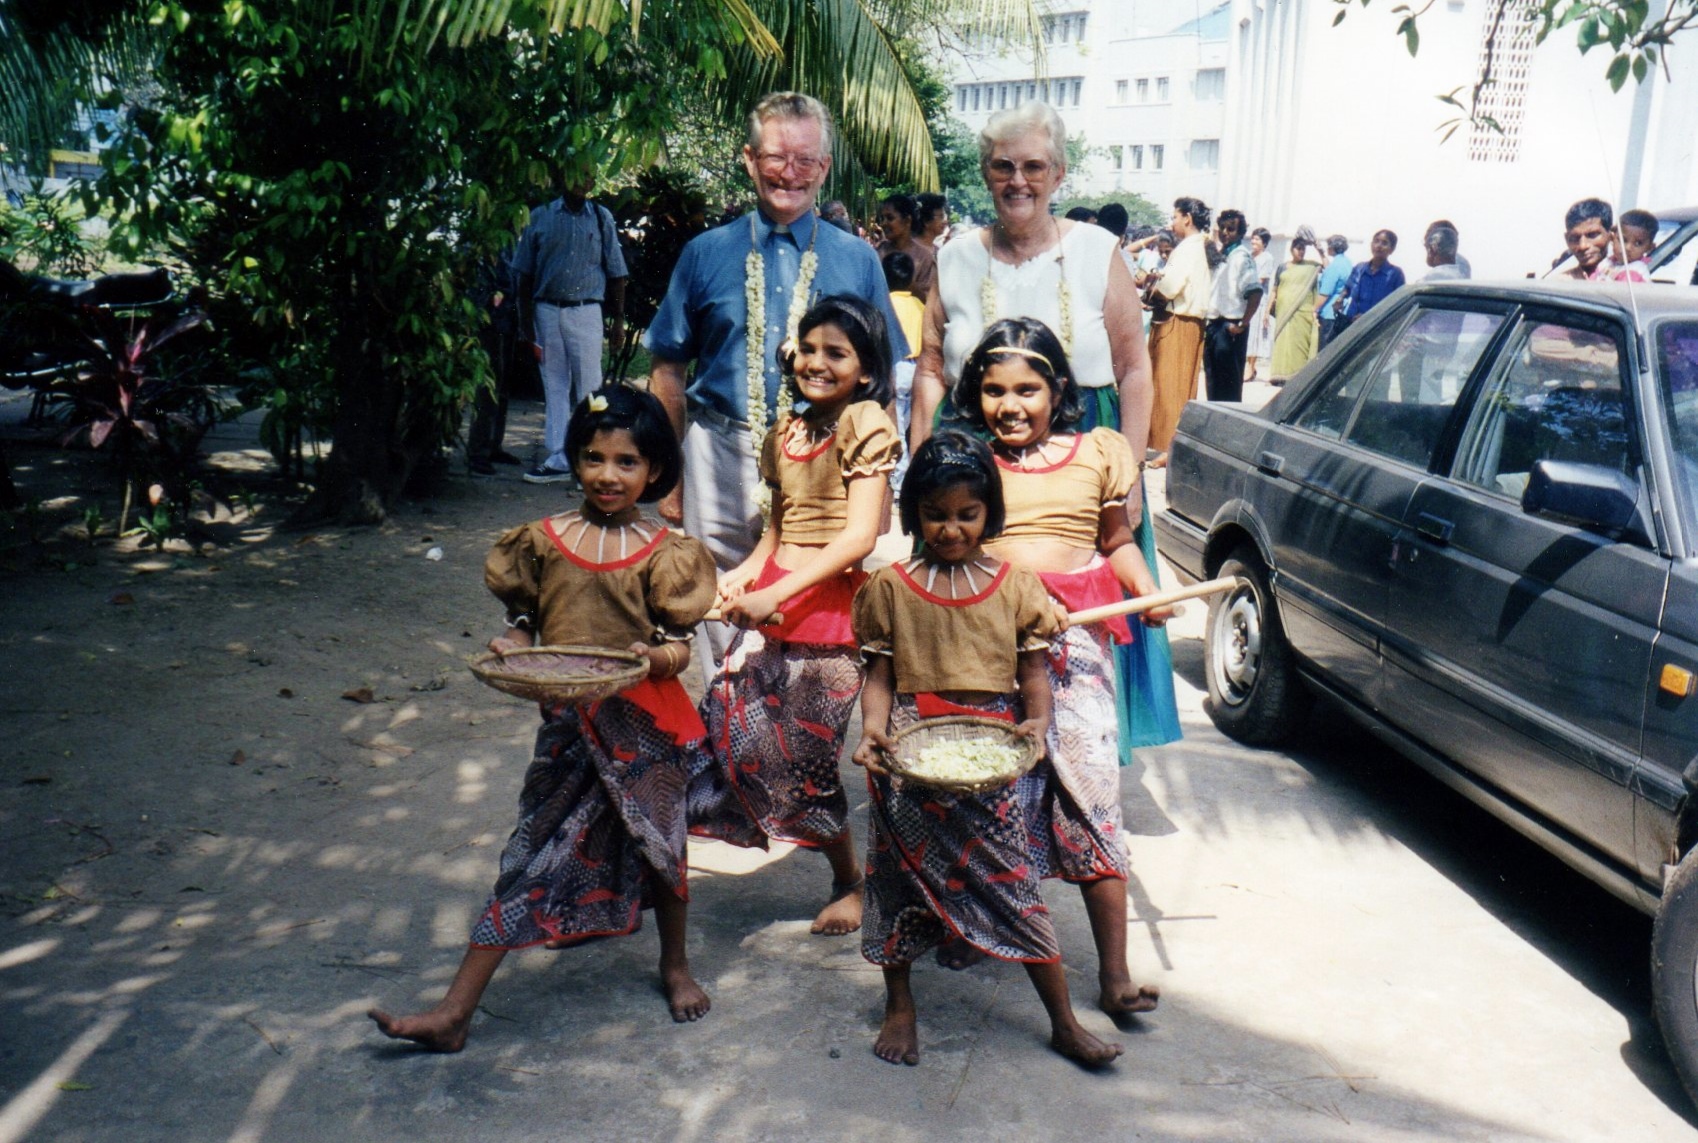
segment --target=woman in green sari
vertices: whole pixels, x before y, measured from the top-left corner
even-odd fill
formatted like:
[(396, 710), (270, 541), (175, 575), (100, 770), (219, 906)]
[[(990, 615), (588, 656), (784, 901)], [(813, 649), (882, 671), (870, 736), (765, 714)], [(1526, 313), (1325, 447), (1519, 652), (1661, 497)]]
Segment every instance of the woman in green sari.
[(1291, 257), (1275, 274), (1271, 307), (1273, 315), (1273, 349), (1270, 366), (1270, 380), (1278, 386), (1292, 376), (1316, 354), (1318, 343), (1317, 286), (1322, 267), (1317, 263), (1305, 261), (1306, 251), (1314, 244), (1313, 231), (1305, 225), (1299, 228), (1291, 243)]

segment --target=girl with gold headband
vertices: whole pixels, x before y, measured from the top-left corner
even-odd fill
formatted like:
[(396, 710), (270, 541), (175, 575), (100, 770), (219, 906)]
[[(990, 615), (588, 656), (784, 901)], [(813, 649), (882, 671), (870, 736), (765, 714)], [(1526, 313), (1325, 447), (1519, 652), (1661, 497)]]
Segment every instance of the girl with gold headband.
[[(1124, 435), (1103, 426), (1081, 433), (1082, 398), (1059, 340), (1043, 322), (1018, 317), (993, 323), (968, 359), (952, 394), (953, 405), (975, 430), (989, 434), (1002, 482), (1007, 523), (986, 551), (1037, 574), (1058, 607), (1071, 612), (1156, 590), (1148, 562), (1133, 538), (1125, 507), (1140, 471)], [(1048, 657), (1055, 710), (1047, 741), (1050, 755), (1018, 783), (1034, 868), (1040, 877), (1060, 877), (1081, 886), (1099, 956), (1099, 1007), (1114, 1016), (1149, 1011), (1157, 1005), (1158, 989), (1133, 984), (1127, 962), (1125, 882), (1129, 872), (1129, 854), (1120, 807), (1116, 680), (1112, 646), (1128, 642), (1132, 634), (1124, 618), (1070, 629)], [(1144, 623), (1158, 627), (1171, 616), (1171, 608), (1146, 613)], [(939, 954), (945, 964), (971, 963), (972, 954)]]

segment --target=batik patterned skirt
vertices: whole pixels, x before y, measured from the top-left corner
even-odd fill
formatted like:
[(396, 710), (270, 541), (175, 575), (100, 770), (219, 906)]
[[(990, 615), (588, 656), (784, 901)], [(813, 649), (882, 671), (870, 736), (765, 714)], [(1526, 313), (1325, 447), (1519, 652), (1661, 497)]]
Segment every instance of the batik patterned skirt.
[(689, 787), (688, 808), (691, 833), (763, 849), (771, 839), (816, 848), (842, 838), (848, 827), (848, 800), (840, 779), (839, 762), (850, 715), (865, 677), (852, 647), (783, 642), (746, 630), (735, 640), (701, 704), (711, 756), (698, 759)]
[(550, 940), (626, 934), (640, 928), (640, 909), (652, 905), (652, 892), (662, 891), (687, 900), (685, 792), (692, 757), (706, 753), (700, 740), (681, 746), (642, 708), (617, 696), (587, 707), (566, 705), (544, 708), (544, 720), (520, 795), (518, 823), (502, 855), (494, 892), (470, 939), (475, 948), (519, 949)]
[(1070, 881), (1087, 881), (1107, 877), (1126, 878), (1130, 868), (1121, 807), (1113, 648), (1102, 625), (1071, 626), (1047, 657), (1054, 702), (1047, 757), (1017, 781), (1016, 788), (1028, 835), (1033, 873), (1040, 878), (1060, 877)]
[[(1026, 831), (1014, 783), (986, 793), (958, 793), (868, 773), (870, 800), (862, 953), (867, 960), (878, 965), (906, 965), (936, 945), (958, 937), (994, 958), (1043, 964), (1060, 959), (1057, 938), (1029, 859)], [(897, 695), (889, 729), (895, 733), (919, 719), (913, 695)], [(982, 706), (986, 717), (1011, 717), (1013, 696), (999, 696)]]

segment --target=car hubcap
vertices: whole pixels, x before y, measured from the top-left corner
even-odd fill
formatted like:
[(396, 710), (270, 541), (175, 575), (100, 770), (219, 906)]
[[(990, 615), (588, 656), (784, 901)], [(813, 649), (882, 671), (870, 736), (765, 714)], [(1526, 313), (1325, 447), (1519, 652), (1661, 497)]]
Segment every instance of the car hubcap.
[(1253, 689), (1259, 668), (1262, 635), (1260, 613), (1256, 598), (1252, 591), (1244, 589), (1231, 596), (1220, 612), (1212, 635), (1214, 672), (1218, 692), (1228, 702), (1235, 705), (1244, 701)]

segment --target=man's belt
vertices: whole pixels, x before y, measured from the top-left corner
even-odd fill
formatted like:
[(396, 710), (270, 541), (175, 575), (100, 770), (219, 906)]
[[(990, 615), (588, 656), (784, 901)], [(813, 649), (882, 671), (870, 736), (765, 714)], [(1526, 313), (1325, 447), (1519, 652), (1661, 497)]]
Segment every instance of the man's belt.
[(602, 305), (602, 299), (560, 300), (549, 298), (540, 297), (536, 299), (538, 304), (544, 304), (560, 308), (574, 308), (589, 305)]

